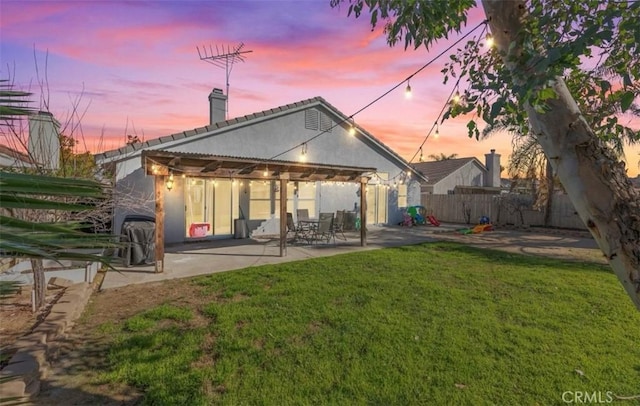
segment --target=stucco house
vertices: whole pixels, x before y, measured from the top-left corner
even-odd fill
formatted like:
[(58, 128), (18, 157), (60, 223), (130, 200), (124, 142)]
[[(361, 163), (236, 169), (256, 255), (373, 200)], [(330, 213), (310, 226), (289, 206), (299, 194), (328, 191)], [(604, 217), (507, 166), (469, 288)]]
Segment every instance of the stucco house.
[(7, 168), (30, 168), (35, 166), (33, 159), (28, 155), (9, 147), (4, 145), (0, 145), (0, 169)]
[(501, 185), (500, 172), (500, 154), (496, 154), (493, 148), (489, 154), (485, 154), (485, 162), (484, 166), (477, 158), (473, 157), (450, 159), (438, 161), (422, 162), (413, 164), (413, 167), (429, 180), (422, 182), (422, 194), (453, 194), (456, 188), (467, 187), (495, 188), (499, 189)]
[[(208, 125), (95, 155), (96, 162), (113, 172), (116, 182), (116, 193), (132, 198), (138, 197), (139, 206), (116, 204), (113, 225), (114, 233), (119, 234), (122, 223), (127, 215), (154, 212), (154, 206), (162, 205), (165, 214), (162, 229), (165, 243), (177, 243), (197, 239), (238, 237), (236, 227), (246, 227), (249, 233), (282, 216), (281, 189), (286, 189), (286, 212), (296, 213), (298, 209), (307, 209), (312, 217), (318, 217), (319, 213), (346, 210), (356, 214), (365, 203), (367, 224), (395, 224), (401, 220), (403, 207), (420, 204), (420, 183), (428, 180), (412, 168), (408, 162), (321, 97), (317, 97), (232, 119), (225, 120), (226, 95), (219, 89), (214, 89), (209, 96), (210, 121)], [(281, 187), (283, 179), (290, 179)], [(361, 193), (363, 184), (367, 191)]]

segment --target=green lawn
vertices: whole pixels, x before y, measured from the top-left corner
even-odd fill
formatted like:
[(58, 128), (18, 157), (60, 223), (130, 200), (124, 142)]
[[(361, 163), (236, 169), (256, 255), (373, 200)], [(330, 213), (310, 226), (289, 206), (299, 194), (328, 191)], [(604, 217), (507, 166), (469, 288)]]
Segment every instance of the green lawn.
[[(608, 267), (537, 258), (446, 243), (431, 243), (251, 268), (193, 279), (193, 295), (200, 297), (199, 306), (181, 307), (167, 303), (132, 317), (124, 323), (104, 325), (101, 330), (112, 337), (108, 370), (100, 375), (100, 383), (124, 383), (142, 389), (146, 405), (255, 404), (359, 404), (404, 405), (414, 404), (535, 405), (563, 404), (563, 400), (573, 400), (577, 391), (601, 396), (640, 396), (640, 315)], [(640, 404), (639, 398), (614, 402), (626, 405)]]

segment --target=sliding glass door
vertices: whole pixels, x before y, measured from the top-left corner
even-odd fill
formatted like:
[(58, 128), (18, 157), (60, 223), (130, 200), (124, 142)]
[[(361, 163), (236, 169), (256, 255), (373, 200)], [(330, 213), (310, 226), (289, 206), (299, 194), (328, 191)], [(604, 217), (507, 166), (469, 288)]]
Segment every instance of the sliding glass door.
[(233, 219), (238, 217), (238, 199), (239, 195), (237, 182), (227, 179), (216, 179), (186, 178), (185, 183), (185, 236), (189, 238), (201, 238), (218, 235), (232, 235)]

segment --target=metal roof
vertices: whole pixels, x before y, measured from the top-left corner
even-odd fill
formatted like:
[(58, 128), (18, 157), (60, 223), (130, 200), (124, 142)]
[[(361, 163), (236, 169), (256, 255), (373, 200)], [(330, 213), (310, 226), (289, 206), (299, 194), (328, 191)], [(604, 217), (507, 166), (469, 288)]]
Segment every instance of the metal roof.
[(362, 177), (376, 172), (376, 168), (348, 166), (265, 159), (178, 152), (159, 150), (143, 150), (141, 156), (143, 165), (148, 175), (167, 175), (171, 173), (178, 175), (196, 176), (201, 177), (263, 179), (278, 179), (286, 177), (294, 181), (314, 181), (359, 182)]

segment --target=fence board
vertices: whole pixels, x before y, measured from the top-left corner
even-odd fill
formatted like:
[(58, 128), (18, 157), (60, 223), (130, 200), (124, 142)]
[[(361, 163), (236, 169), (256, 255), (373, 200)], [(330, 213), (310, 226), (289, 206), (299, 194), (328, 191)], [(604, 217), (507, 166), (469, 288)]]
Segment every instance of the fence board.
[[(427, 214), (433, 214), (439, 221), (466, 224), (477, 224), (480, 217), (487, 216), (497, 224), (507, 224), (537, 226), (544, 226), (544, 210), (533, 210), (532, 205), (534, 200), (532, 196), (520, 195), (508, 195), (462, 194), (444, 195), (422, 194), (421, 203), (426, 209)], [(577, 214), (573, 205), (567, 195), (555, 195), (552, 204), (549, 227), (585, 230), (587, 229)], [(506, 205), (504, 199), (514, 199), (519, 205)]]

